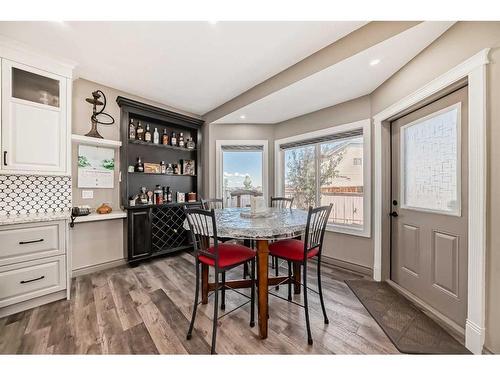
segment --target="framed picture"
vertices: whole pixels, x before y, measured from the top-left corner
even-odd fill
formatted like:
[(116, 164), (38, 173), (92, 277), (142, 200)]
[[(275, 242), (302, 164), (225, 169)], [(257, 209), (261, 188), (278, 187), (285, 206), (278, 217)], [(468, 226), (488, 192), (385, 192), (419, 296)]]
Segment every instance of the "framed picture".
[(78, 188), (114, 188), (114, 171), (115, 167), (114, 150), (115, 149), (84, 145), (78, 145)]
[(182, 170), (182, 174), (187, 175), (195, 175), (195, 161), (193, 160), (181, 160)]

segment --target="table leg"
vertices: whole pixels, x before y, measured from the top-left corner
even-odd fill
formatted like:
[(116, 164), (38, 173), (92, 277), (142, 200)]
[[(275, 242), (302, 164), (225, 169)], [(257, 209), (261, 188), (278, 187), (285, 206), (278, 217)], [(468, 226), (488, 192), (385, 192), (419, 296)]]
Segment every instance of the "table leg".
[(258, 283), (258, 314), (259, 336), (263, 339), (267, 338), (268, 334), (268, 255), (269, 253), (267, 240), (258, 240), (257, 243), (258, 277), (257, 281)]
[(208, 265), (203, 264), (201, 265), (202, 269), (202, 304), (207, 304), (208, 302), (208, 297), (209, 287), (208, 283), (209, 273), (209, 269)]
[(294, 289), (294, 294), (300, 294), (301, 292), (301, 284), (300, 286), (301, 278), (301, 265), (302, 264), (293, 262), (293, 269)]

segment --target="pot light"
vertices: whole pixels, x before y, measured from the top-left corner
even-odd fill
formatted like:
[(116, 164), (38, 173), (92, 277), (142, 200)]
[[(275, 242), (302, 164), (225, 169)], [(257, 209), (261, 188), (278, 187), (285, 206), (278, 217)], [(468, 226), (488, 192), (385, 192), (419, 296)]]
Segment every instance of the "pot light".
[(370, 61), (369, 65), (372, 66), (374, 66), (380, 63), (382, 61), (379, 59), (375, 59), (371, 61)]
[(239, 117), (240, 119), (244, 119), (247, 117), (244, 115), (240, 115)]
[(216, 20), (210, 20), (208, 21), (210, 25), (216, 25), (218, 21)]

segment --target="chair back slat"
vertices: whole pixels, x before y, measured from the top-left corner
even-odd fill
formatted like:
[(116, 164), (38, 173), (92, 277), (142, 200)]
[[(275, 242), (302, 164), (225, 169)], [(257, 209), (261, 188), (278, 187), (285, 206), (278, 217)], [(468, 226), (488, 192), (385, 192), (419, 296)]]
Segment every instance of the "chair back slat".
[(207, 210), (216, 209), (223, 209), (224, 207), (223, 199), (215, 198), (212, 198), (208, 199), (201, 199), (203, 208)]
[(307, 253), (313, 249), (318, 248), (320, 254), (321, 253), (325, 230), (332, 207), (332, 203), (328, 206), (323, 206), (315, 208), (310, 207), (308, 212), (308, 216), (304, 240), (304, 257), (307, 258)]
[(291, 209), (292, 207), (293, 202), (294, 198), (278, 197), (271, 197), (271, 207), (274, 207), (284, 209)]
[[(218, 264), (218, 246), (215, 213), (213, 209), (207, 210), (196, 208), (185, 208), (185, 214), (190, 228), (195, 256), (203, 255), (215, 260), (215, 263)], [(214, 253), (208, 251), (211, 244), (211, 238), (213, 241)]]

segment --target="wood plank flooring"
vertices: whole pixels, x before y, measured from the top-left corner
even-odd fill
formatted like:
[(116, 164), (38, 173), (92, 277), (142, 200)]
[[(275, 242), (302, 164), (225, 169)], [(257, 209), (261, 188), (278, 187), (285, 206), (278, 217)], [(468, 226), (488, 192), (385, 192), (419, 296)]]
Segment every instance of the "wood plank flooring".
[[(210, 354), (211, 318), (213, 311), (213, 297), (209, 298), (209, 305), (200, 305), (191, 341), (185, 339), (191, 315), (194, 293), (194, 261), (188, 253), (171, 257), (159, 259), (132, 268), (125, 266), (75, 278), (72, 287), (72, 299), (59, 301), (0, 319), (0, 353), (9, 354)], [(269, 337), (265, 340), (258, 339), (258, 327), (249, 327), (249, 304), (221, 319), (218, 324), (217, 353), (222, 354), (309, 354), (399, 353), (394, 346), (342, 280), (362, 277), (334, 267), (324, 266), (322, 270), (325, 302), (330, 324), (324, 325), (319, 299), (314, 293), (309, 293), (311, 324), (314, 346), (307, 346), (304, 312), (302, 308), (269, 295)], [(226, 291), (226, 312), (244, 302), (245, 298), (232, 291)], [(309, 286), (316, 289), (315, 266), (311, 265)], [(287, 286), (281, 286), (280, 291), (270, 290), (286, 297)], [(232, 270), (232, 277), (241, 278), (242, 269)], [(294, 295), (296, 302), (302, 302), (302, 295)]]

